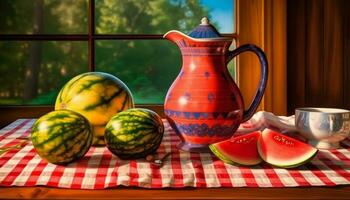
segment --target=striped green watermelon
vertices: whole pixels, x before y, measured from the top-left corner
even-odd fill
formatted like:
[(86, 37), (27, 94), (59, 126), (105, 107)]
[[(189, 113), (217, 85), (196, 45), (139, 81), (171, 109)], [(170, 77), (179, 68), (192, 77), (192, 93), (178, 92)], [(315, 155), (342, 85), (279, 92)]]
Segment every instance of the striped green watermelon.
[(89, 72), (77, 76), (70, 80), (61, 90), (56, 100), (55, 106), (55, 110), (66, 109), (75, 111), (81, 114), (87, 118), (93, 127), (93, 135), (94, 133), (93, 145), (104, 145), (104, 129), (111, 117), (117, 113), (134, 107), (132, 95), (130, 91), (124, 83), (114, 76), (106, 73), (98, 72)]
[(86, 118), (78, 113), (67, 110), (61, 110), (57, 111), (53, 111), (41, 117), (35, 122), (31, 131), (31, 138), (34, 148), (41, 158), (55, 164), (67, 164), (77, 160), (83, 157), (89, 149), (92, 143), (92, 138), (93, 136), (90, 124)]
[(122, 159), (132, 159), (143, 158), (150, 154), (154, 153), (158, 148), (162, 140), (164, 131), (164, 126), (162, 121), (160, 117), (154, 112), (150, 110), (146, 109), (138, 108), (130, 109), (126, 111), (121, 112), (112, 117), (112, 118), (108, 123), (105, 130), (105, 140), (108, 148), (111, 152), (117, 156)]

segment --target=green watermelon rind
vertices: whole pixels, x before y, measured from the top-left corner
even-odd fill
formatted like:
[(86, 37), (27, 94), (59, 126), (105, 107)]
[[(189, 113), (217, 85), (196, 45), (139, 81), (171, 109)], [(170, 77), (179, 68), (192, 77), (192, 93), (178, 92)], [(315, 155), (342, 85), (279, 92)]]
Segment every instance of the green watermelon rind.
[(161, 138), (153, 144), (152, 147), (146, 150), (141, 153), (133, 154), (134, 153), (127, 154), (129, 153), (118, 153), (114, 152), (115, 155), (124, 160), (137, 159), (141, 158), (145, 158), (146, 156), (150, 154), (154, 154), (159, 147), (162, 141), (162, 137), (158, 137)]
[[(116, 109), (108, 109), (116, 113), (120, 112), (130, 108), (134, 108), (134, 102), (132, 94), (130, 90), (125, 83), (122, 82), (119, 78), (107, 73), (103, 72), (87, 72), (76, 76), (69, 80), (61, 89), (56, 99), (55, 104), (55, 110), (67, 109), (72, 110), (86, 116), (91, 124), (93, 132), (93, 138), (92, 145), (98, 147), (105, 145), (103, 134), (96, 130), (104, 129), (107, 122), (99, 120), (95, 120), (100, 118), (89, 117), (83, 113), (89, 113), (98, 112), (99, 108), (111, 107), (112, 102), (116, 99), (122, 98), (123, 94), (125, 96), (122, 103), (120, 108)], [(106, 96), (104, 95), (100, 95), (100, 100), (92, 104), (87, 104), (83, 103), (81, 108), (72, 108), (71, 104), (72, 97), (78, 95), (84, 91), (90, 90), (94, 85), (112, 86), (117, 89), (113, 93)], [(80, 90), (73, 94), (70, 90), (75, 87), (80, 87)], [(105, 87), (101, 87), (102, 89), (97, 89), (97, 92), (105, 92)], [(91, 80), (86, 80), (85, 77), (94, 77), (97, 79)], [(104, 114), (108, 117), (111, 116)]]
[[(224, 149), (220, 150), (220, 147), (217, 145), (220, 145), (221, 142), (218, 143), (216, 143), (209, 145), (209, 147), (214, 154), (215, 155), (220, 159), (226, 163), (231, 164), (242, 166), (253, 166), (258, 165), (263, 161), (260, 157), (258, 153), (257, 156), (259, 156), (255, 159), (245, 159), (241, 156), (237, 155), (230, 155), (230, 153), (225, 153), (221, 151), (225, 151)], [(256, 132), (252, 132), (252, 133), (245, 135), (239, 136), (234, 138), (234, 140), (238, 139), (247, 138), (247, 137), (250, 138), (253, 134), (255, 138)], [(260, 131), (259, 133), (259, 139), (260, 137)], [(255, 144), (257, 141), (258, 140), (255, 140)], [(231, 140), (233, 139), (228, 139)], [(221, 141), (224, 142), (226, 141)]]
[[(159, 147), (162, 141), (164, 133), (164, 126), (162, 121), (160, 117), (156, 113), (152, 111), (147, 109), (138, 108), (134, 108), (126, 111), (121, 112), (112, 117), (110, 121), (107, 123), (104, 136), (107, 147), (113, 154), (124, 160), (143, 158), (150, 154), (155, 153)], [(131, 141), (126, 141), (120, 140), (115, 136), (119, 134), (122, 135), (131, 134), (135, 134)], [(111, 128), (111, 124), (116, 121), (119, 121), (121, 127), (118, 131)], [(141, 144), (136, 142), (147, 135), (151, 135), (152, 137), (146, 141), (143, 141)], [(129, 123), (128, 126), (138, 126), (137, 128), (133, 127), (129, 127), (130, 131), (124, 130), (125, 123)], [(125, 148), (132, 142), (133, 149)], [(137, 152), (132, 150), (140, 149), (142, 150)], [(139, 147), (143, 146), (146, 147), (143, 149)]]
[[(82, 115), (76, 112), (69, 110), (60, 110), (58, 111), (53, 111), (43, 116), (36, 121), (33, 126), (30, 137), (33, 145), (36, 150), (37, 154), (43, 159), (51, 163), (58, 165), (66, 165), (70, 163), (74, 162), (82, 158), (88, 151), (92, 143), (93, 134), (92, 136), (91, 126), (86, 118)], [(84, 126), (81, 130), (73, 132), (75, 130), (79, 130), (69, 127), (65, 127), (69, 129), (58, 130), (60, 131), (52, 135), (45, 142), (37, 143), (36, 138), (40, 136), (38, 127), (42, 120), (55, 120), (55, 117), (62, 115), (67, 117), (67, 115), (74, 115), (75, 123), (71, 126), (79, 124)], [(62, 143), (50, 149), (45, 150), (45, 144), (51, 140), (60, 140), (61, 138), (57, 136), (64, 134), (67, 131), (73, 131), (69, 137), (64, 140), (61, 140)], [(86, 140), (74, 143), (73, 145), (69, 146), (68, 150), (64, 143), (66, 141), (73, 137), (75, 138), (81, 136), (85, 136), (87, 137)], [(68, 157), (63, 161), (59, 161), (54, 158), (65, 157), (69, 152), (69, 150), (74, 150), (75, 145), (80, 145), (80, 151), (69, 157)], [(64, 122), (60, 122), (53, 125), (56, 126), (69, 125), (71, 123)], [(54, 150), (59, 151), (61, 145), (65, 146), (65, 150), (61, 153), (57, 154)], [(52, 154), (51, 156), (47, 156), (46, 154)]]
[(219, 151), (215, 145), (216, 144), (213, 144), (209, 145), (210, 150), (221, 160), (228, 164), (234, 165), (245, 166), (253, 166), (258, 165), (264, 160), (260, 159), (259, 162), (253, 164), (249, 164), (241, 162), (236, 160), (234, 161), (230, 159)]
[(264, 153), (261, 150), (261, 140), (263, 140), (263, 136), (262, 136), (258, 139), (257, 146), (257, 147), (259, 155), (262, 159), (264, 161), (272, 166), (280, 168), (295, 168), (305, 164), (311, 161), (317, 154), (317, 153), (319, 150), (315, 148), (315, 151), (312, 153), (310, 153), (310, 156), (306, 159), (300, 162), (288, 164), (289, 165), (281, 164), (286, 162), (282, 160), (280, 165), (278, 162), (271, 162), (266, 161)]
[(214, 144), (210, 144), (212, 145), (209, 145), (209, 147), (212, 152), (213, 153), (221, 160), (226, 163), (231, 164), (239, 164), (232, 161), (225, 156), (219, 151), (218, 150)]

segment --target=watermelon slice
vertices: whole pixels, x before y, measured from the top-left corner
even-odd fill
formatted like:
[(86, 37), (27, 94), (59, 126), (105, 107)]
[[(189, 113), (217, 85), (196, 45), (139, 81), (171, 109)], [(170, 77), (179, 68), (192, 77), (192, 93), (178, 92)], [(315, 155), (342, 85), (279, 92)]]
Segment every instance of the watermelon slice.
[(220, 159), (225, 162), (229, 164), (252, 165), (258, 164), (262, 161), (258, 153), (257, 148), (257, 142), (261, 134), (260, 130), (252, 133), (232, 138), (224, 141), (209, 145), (209, 147), (214, 154)]
[(274, 166), (285, 168), (291, 168), (299, 166), (308, 162), (315, 156), (318, 151), (319, 150), (307, 144), (293, 138), (284, 135), (275, 131), (269, 129), (265, 129), (262, 133), (257, 143), (258, 151), (262, 159), (266, 162)]

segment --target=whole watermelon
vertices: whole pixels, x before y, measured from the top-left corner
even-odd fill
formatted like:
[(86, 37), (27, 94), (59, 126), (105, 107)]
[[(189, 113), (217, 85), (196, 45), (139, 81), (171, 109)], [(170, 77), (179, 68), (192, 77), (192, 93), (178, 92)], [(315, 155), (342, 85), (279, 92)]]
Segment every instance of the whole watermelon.
[(122, 159), (132, 159), (143, 158), (150, 154), (154, 153), (158, 148), (162, 140), (164, 131), (164, 126), (162, 121), (160, 117), (154, 112), (150, 110), (146, 109), (138, 108), (130, 109), (126, 111), (121, 112), (112, 117), (112, 118), (108, 123), (105, 130), (105, 140), (108, 148), (111, 152), (117, 156)]
[(104, 129), (111, 117), (117, 113), (134, 107), (132, 95), (127, 86), (120, 80), (114, 76), (106, 73), (98, 72), (89, 72), (77, 76), (70, 80), (61, 90), (56, 100), (55, 106), (55, 110), (66, 109), (75, 111), (86, 117), (92, 125), (94, 137), (93, 140), (93, 145), (104, 145)]
[(59, 164), (67, 164), (77, 160), (83, 157), (89, 149), (92, 143), (92, 138), (93, 136), (90, 124), (86, 118), (78, 113), (67, 110), (60, 110), (58, 111), (53, 111), (41, 117), (35, 122), (31, 131), (31, 139), (34, 147), (39, 156), (50, 163)]

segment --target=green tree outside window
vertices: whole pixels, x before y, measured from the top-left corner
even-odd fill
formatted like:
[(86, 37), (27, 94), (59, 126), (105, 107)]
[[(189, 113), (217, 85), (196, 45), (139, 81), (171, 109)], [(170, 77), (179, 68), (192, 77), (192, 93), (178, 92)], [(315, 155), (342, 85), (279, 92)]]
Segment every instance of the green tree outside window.
[[(137, 103), (161, 104), (168, 88), (177, 75), (181, 66), (181, 58), (180, 53), (176, 46), (165, 40), (161, 40), (161, 35), (172, 29), (177, 29), (186, 33), (197, 26), (202, 16), (208, 16), (215, 19), (212, 15), (213, 8), (231, 5), (228, 11), (233, 19), (233, 7), (232, 0), (217, 0), (217, 5), (211, 6), (215, 0), (95, 0), (95, 34), (108, 35), (158, 35), (160, 39), (133, 39), (95, 40), (95, 71), (104, 71), (115, 75), (128, 85), (132, 92)], [(0, 40), (0, 105), (52, 105), (60, 89), (66, 81), (78, 74), (88, 71), (88, 46), (87, 41), (8, 41)], [(77, 34), (86, 35), (88, 31), (88, 0), (0, 0), (0, 34)], [(224, 28), (218, 21), (212, 20), (215, 26), (220, 30)], [(228, 25), (233, 27), (233, 23)]]

